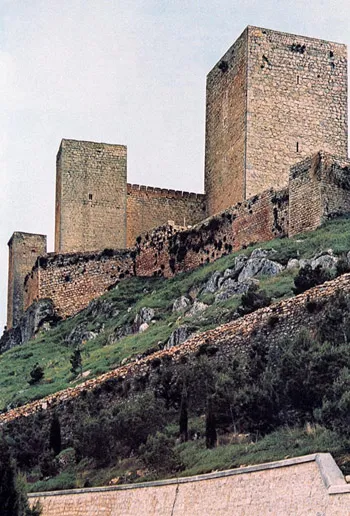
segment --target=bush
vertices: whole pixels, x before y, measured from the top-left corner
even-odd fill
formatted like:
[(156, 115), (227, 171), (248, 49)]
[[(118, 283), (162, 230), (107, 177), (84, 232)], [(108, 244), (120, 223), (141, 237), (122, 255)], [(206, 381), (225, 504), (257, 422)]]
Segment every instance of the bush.
[(43, 379), (44, 375), (44, 371), (42, 367), (37, 363), (33, 366), (32, 372), (31, 370), (30, 374), (31, 378), (28, 381), (29, 385), (33, 385), (40, 382)]
[(253, 312), (261, 308), (269, 306), (271, 303), (271, 298), (267, 296), (266, 292), (262, 290), (260, 292), (255, 285), (249, 288), (247, 293), (242, 295), (241, 305), (238, 309), (238, 312), (243, 315)]
[(314, 269), (312, 269), (311, 265), (307, 264), (306, 266), (301, 268), (298, 273), (294, 280), (295, 288), (294, 286), (293, 291), (296, 295), (300, 294), (313, 287), (319, 285), (332, 278), (330, 272), (324, 269), (319, 265)]
[(141, 460), (142, 460), (146, 467), (153, 471), (158, 475), (164, 474), (168, 474), (179, 471), (183, 468), (179, 455), (174, 449), (174, 441), (162, 433), (158, 432), (156, 434), (148, 437), (146, 443), (141, 446), (139, 450)]

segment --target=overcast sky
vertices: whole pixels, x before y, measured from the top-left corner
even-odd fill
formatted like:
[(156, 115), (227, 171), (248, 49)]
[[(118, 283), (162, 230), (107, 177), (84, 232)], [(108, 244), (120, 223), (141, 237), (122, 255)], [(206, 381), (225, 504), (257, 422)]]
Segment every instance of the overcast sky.
[(205, 79), (208, 72), (248, 24), (350, 44), (350, 0), (242, 0), (122, 0), (0, 0), (0, 221), (0, 325), (4, 325), (6, 316), (8, 241), (14, 230), (48, 234), (49, 251), (53, 251), (55, 158), (62, 137), (128, 145), (128, 182), (193, 191), (203, 192)]

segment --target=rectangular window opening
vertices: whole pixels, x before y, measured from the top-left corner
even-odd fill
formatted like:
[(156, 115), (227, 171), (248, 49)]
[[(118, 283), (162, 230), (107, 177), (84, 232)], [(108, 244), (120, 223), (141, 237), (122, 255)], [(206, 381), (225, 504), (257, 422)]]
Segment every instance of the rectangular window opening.
[(297, 85), (301, 84), (300, 83), (300, 77), (298, 74), (297, 79)]
[(93, 196), (90, 192), (89, 194), (89, 200), (92, 200), (93, 198)]
[(296, 142), (296, 152), (299, 152), (299, 142)]

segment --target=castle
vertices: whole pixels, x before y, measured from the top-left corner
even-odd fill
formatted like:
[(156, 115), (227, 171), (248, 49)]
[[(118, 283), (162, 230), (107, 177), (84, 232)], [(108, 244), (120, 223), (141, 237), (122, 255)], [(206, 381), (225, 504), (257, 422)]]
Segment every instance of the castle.
[(119, 280), (131, 275), (172, 275), (198, 266), (251, 243), (291, 235), (315, 228), (328, 218), (350, 211), (350, 164), (348, 160), (347, 99), (347, 54), (346, 45), (249, 26), (207, 75), (205, 163), (205, 195), (127, 184), (127, 150), (125, 146), (63, 139), (56, 158), (55, 252), (47, 254), (46, 236), (15, 232), (9, 242), (9, 265), (7, 330), (15, 331), (33, 317), (39, 300), (49, 299), (53, 313), (60, 317), (73, 315)]

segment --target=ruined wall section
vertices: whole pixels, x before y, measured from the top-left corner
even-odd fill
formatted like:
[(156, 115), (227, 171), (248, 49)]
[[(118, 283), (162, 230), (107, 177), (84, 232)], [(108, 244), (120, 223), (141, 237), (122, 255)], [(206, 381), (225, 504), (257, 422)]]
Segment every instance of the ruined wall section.
[(249, 197), (271, 187), (278, 189), (287, 185), (290, 167), (298, 162), (322, 149), (332, 154), (346, 158), (348, 141), (347, 134), (347, 52), (346, 45), (254, 27), (248, 27), (248, 69), (246, 185), (246, 196)]
[(34, 265), (38, 256), (46, 253), (46, 236), (42, 235), (19, 232), (15, 232), (8, 243), (9, 249), (8, 293), (7, 310), (7, 329), (10, 329), (18, 324), (23, 314), (24, 301), (23, 294), (23, 285), (25, 277), (30, 271)]
[(126, 240), (127, 151), (125, 145), (116, 145), (63, 139), (57, 157), (56, 194), (55, 249), (56, 253), (69, 252), (81, 252), (111, 248), (126, 248)]
[(290, 198), (289, 215), (289, 237), (302, 232), (314, 230), (328, 219), (350, 212), (350, 161), (336, 157), (324, 152), (320, 152), (291, 168), (289, 187)]
[(24, 288), (24, 305), (26, 309), (39, 299), (47, 298), (52, 300), (57, 315), (64, 318), (75, 314), (87, 306), (90, 301), (101, 295), (112, 285), (124, 278), (134, 274), (134, 265), (133, 254), (127, 250), (113, 250), (107, 249), (98, 253), (81, 253), (57, 255), (50, 254), (39, 258), (31, 272), (25, 279)]
[(206, 217), (205, 195), (172, 190), (129, 184), (127, 186), (127, 246), (130, 247), (135, 245), (138, 236), (159, 226), (164, 225), (171, 221), (177, 226), (185, 226), (197, 224)]
[(205, 190), (207, 197), (207, 215), (211, 216), (245, 199), (245, 156), (247, 100), (247, 28), (207, 76), (206, 99), (206, 129), (205, 152)]
[(136, 265), (136, 275), (141, 276), (148, 276), (152, 275), (169, 277), (180, 272), (191, 270), (204, 264), (214, 261), (224, 255), (240, 249), (257, 242), (261, 242), (288, 235), (288, 192), (286, 189), (278, 192), (270, 190), (232, 207), (185, 231), (178, 232), (168, 225), (143, 236), (137, 246)]

